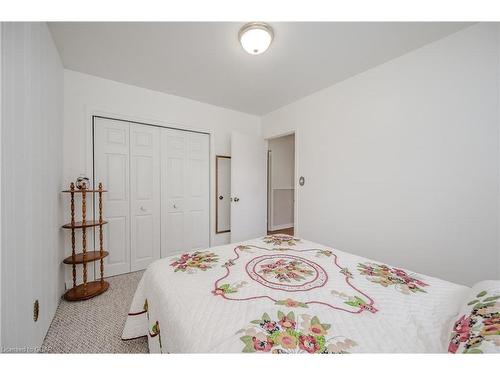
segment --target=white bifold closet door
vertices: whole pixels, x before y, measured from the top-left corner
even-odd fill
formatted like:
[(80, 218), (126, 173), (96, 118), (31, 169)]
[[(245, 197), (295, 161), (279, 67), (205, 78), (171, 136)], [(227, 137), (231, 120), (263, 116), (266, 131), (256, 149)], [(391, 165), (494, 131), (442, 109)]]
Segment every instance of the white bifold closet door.
[(102, 182), (104, 187), (107, 191), (103, 196), (104, 216), (108, 224), (104, 226), (104, 249), (109, 252), (109, 256), (105, 260), (105, 272), (107, 276), (130, 272), (130, 182), (129, 178), (130, 162), (129, 123), (99, 118), (95, 118), (94, 125), (94, 179), (96, 183)]
[(209, 247), (209, 136), (205, 134), (167, 129), (161, 129), (162, 166), (161, 170), (162, 202), (162, 257), (168, 256), (193, 249)]
[(160, 258), (160, 164), (159, 129), (155, 127), (108, 119), (96, 118), (94, 124), (94, 143), (95, 183), (102, 182), (106, 190), (103, 201), (105, 219), (109, 222), (104, 227), (104, 247), (110, 254), (105, 260), (105, 274), (109, 276), (144, 269), (152, 261)]
[(130, 124), (130, 199), (131, 231), (130, 235), (131, 241), (131, 271), (145, 269), (152, 261), (160, 258), (160, 150), (159, 145), (160, 139), (159, 135), (160, 129), (152, 126), (134, 124)]
[(96, 183), (102, 182), (108, 192), (104, 194), (104, 216), (108, 223), (104, 228), (104, 245), (109, 254), (105, 261), (105, 275), (110, 276), (145, 269), (152, 261), (167, 256), (209, 246), (209, 135), (101, 118), (94, 118), (94, 174)]

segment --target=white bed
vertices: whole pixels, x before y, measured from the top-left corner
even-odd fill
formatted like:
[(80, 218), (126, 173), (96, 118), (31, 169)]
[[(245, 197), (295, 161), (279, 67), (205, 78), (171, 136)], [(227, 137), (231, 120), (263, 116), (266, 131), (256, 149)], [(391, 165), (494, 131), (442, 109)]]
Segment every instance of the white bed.
[[(470, 341), (473, 327), (468, 329), (469, 335), (465, 335), (454, 324), (463, 305), (474, 291), (470, 288), (383, 264), (307, 241), (283, 235), (274, 235), (246, 242), (216, 247), (160, 260), (150, 265), (139, 284), (127, 319), (122, 338), (127, 339), (148, 335), (149, 347), (151, 353), (267, 352), (274, 353), (363, 353), (390, 352), (431, 353), (468, 351), (462, 347)], [(471, 348), (478, 352), (498, 348), (500, 329), (498, 296), (498, 283), (489, 283), (492, 290), (479, 298), (490, 298), (489, 308), (494, 310), (491, 334)]]

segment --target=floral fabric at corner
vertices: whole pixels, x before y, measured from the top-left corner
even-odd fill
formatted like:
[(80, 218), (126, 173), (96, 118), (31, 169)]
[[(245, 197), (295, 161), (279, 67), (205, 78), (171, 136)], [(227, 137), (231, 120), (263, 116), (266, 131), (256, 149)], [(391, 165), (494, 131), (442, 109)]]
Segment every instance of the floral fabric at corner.
[(160, 353), (164, 352), (162, 350), (162, 343), (161, 338), (160, 325), (158, 321), (156, 321), (154, 325), (152, 327), (150, 333), (149, 331), (149, 335), (151, 338), (158, 337), (158, 341), (160, 352)]
[(211, 268), (218, 260), (218, 255), (212, 252), (204, 251), (197, 251), (191, 254), (186, 253), (177, 258), (170, 264), (174, 269), (175, 272), (180, 271), (184, 272), (193, 273), (197, 269), (204, 271)]
[(245, 345), (242, 352), (269, 352), (278, 354), (303, 353), (333, 353), (337, 354), (349, 352), (347, 350), (357, 345), (354, 341), (342, 336), (330, 337), (329, 331), (332, 325), (321, 323), (317, 316), (312, 317), (306, 314), (300, 314), (300, 327), (299, 324), (299, 319), (296, 319), (294, 312), (285, 313), (278, 311), (276, 320), (272, 320), (268, 313), (264, 313), (261, 319), (253, 320), (248, 328), (236, 332), (245, 334), (239, 338)]
[(411, 275), (401, 269), (389, 267), (385, 265), (367, 262), (358, 264), (358, 269), (361, 275), (365, 275), (368, 280), (374, 283), (377, 283), (385, 287), (393, 284), (397, 290), (404, 294), (407, 294), (419, 292), (427, 293), (423, 288), (429, 285)]
[(299, 241), (300, 243), (300, 239), (294, 237), (289, 235), (283, 234), (276, 234), (272, 235), (268, 235), (263, 238), (263, 242), (267, 244), (271, 244), (275, 246), (280, 246), (283, 244), (285, 244), (289, 246), (295, 246)]
[(448, 349), (449, 353), (457, 353), (459, 350), (463, 353), (484, 353), (484, 344), (488, 343), (498, 347), (500, 343), (500, 295), (489, 295), (485, 290), (476, 295), (476, 298), (469, 302), (468, 305), (473, 306), (469, 315), (462, 315), (459, 320), (455, 322), (451, 338)]

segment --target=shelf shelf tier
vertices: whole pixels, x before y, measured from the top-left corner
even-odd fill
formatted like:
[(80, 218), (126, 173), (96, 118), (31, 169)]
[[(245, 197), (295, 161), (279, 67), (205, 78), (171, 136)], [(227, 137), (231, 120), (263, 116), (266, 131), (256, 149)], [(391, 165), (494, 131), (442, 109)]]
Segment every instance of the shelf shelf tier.
[(101, 260), (109, 255), (109, 252), (105, 251), (92, 251), (88, 251), (84, 253), (76, 253), (73, 260), (73, 256), (69, 256), (63, 260), (64, 265), (65, 264), (81, 264), (84, 262), (92, 262), (97, 260)]
[(64, 190), (61, 192), (66, 193), (92, 193), (107, 192), (107, 190), (92, 190), (84, 189), (86, 190), (80, 189), (75, 189), (73, 190)]
[(77, 301), (89, 299), (94, 297), (105, 292), (109, 287), (109, 283), (105, 281), (99, 280), (98, 281), (94, 281), (83, 284), (78, 285), (66, 291), (64, 295), (64, 299), (68, 301)]
[(101, 221), (97, 220), (86, 220), (85, 223), (82, 221), (75, 222), (71, 223), (68, 223), (62, 226), (62, 228), (67, 229), (78, 229), (83, 228), (96, 227), (102, 225), (107, 224), (107, 221), (103, 220)]

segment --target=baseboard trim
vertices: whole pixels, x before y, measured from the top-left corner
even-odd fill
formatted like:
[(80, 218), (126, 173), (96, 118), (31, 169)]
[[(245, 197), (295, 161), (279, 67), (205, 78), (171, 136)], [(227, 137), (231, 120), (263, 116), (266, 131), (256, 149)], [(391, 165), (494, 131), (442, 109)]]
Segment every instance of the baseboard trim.
[(287, 229), (294, 227), (294, 223), (287, 223), (289, 224), (284, 224), (271, 227), (270, 231), (273, 231)]

